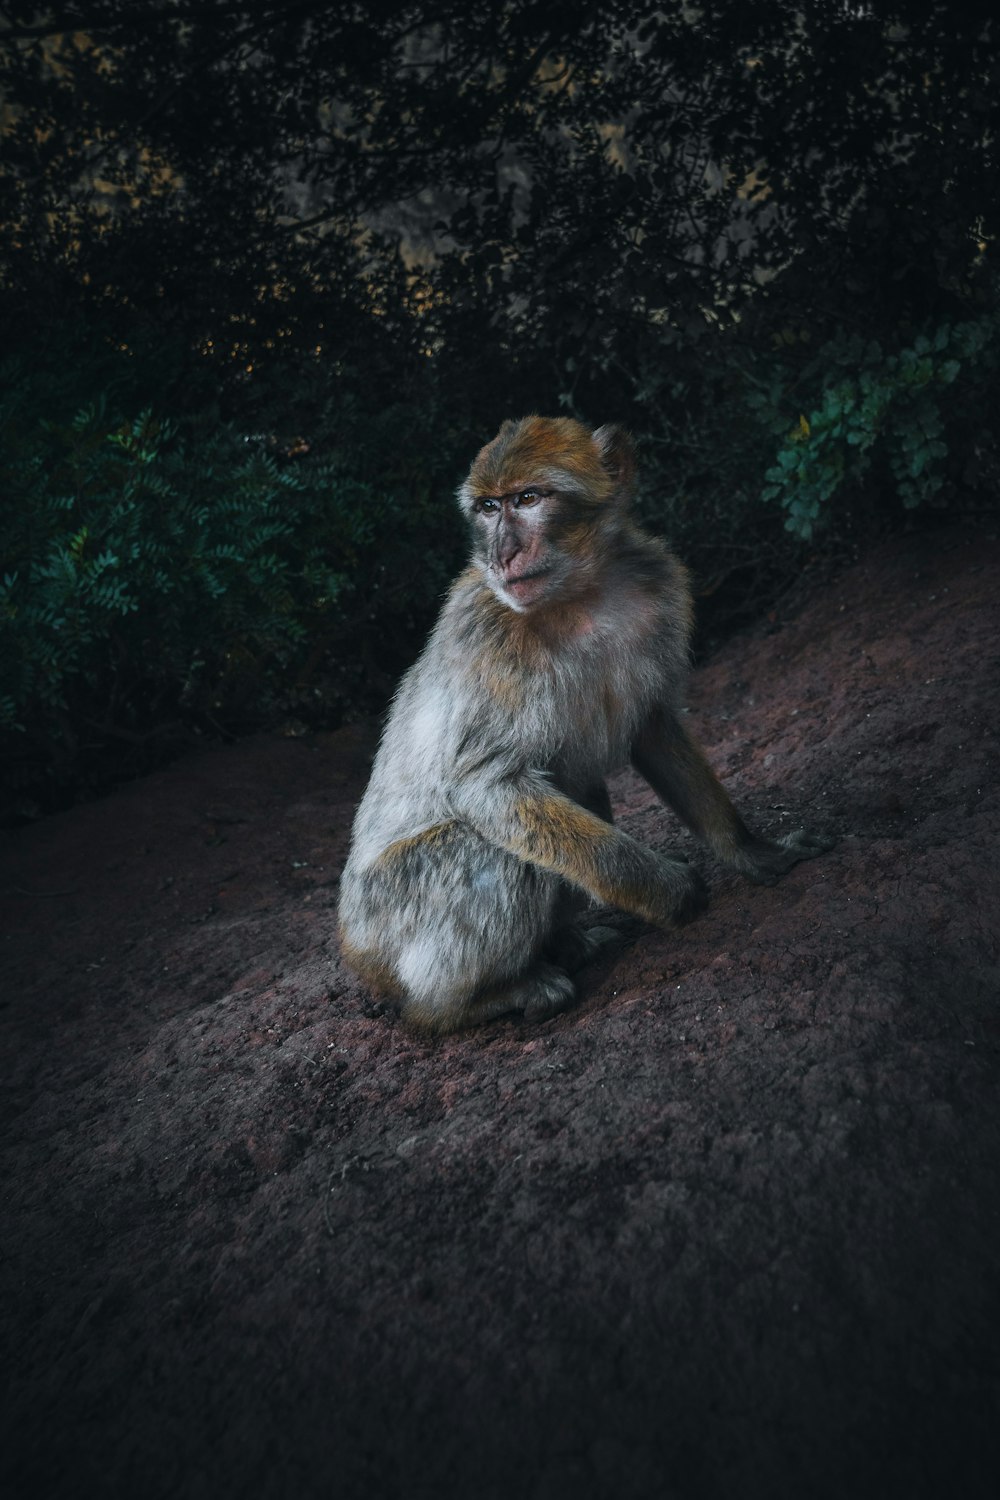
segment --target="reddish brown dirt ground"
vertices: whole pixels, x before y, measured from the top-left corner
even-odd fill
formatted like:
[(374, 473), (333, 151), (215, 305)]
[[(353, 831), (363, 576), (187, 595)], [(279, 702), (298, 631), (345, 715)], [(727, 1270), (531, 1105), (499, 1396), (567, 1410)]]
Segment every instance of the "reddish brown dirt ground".
[[(693, 682), (692, 722), (750, 820), (772, 831), (804, 823), (839, 834), (838, 848), (769, 889), (752, 888), (710, 866), (712, 908), (678, 935), (622, 925), (622, 947), (584, 977), (579, 1008), (542, 1025), (509, 1020), (439, 1043), (415, 1038), (340, 967), (334, 925), (337, 879), (371, 744), (359, 731), (206, 750), (105, 799), (13, 834), (0, 865), (5, 1099), (2, 1257), (6, 1434), (0, 1464), (17, 1497), (560, 1497), (993, 1496), (1000, 1455), (1000, 1090), (1000, 797), (996, 773), (1000, 702), (997, 540), (941, 533), (898, 542), (839, 579), (794, 619), (733, 641)], [(654, 845), (677, 844), (677, 827), (640, 782), (624, 774), (613, 789), (623, 825)]]

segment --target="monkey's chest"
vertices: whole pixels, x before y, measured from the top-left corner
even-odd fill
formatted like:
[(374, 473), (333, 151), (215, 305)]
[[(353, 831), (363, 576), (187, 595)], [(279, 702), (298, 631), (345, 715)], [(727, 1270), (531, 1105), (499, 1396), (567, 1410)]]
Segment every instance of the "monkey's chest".
[(627, 763), (637, 730), (650, 711), (656, 696), (655, 674), (642, 670), (642, 662), (627, 663), (617, 656), (594, 662), (584, 661), (576, 673), (568, 674), (553, 696), (549, 741), (549, 766), (559, 778), (576, 785), (587, 785)]

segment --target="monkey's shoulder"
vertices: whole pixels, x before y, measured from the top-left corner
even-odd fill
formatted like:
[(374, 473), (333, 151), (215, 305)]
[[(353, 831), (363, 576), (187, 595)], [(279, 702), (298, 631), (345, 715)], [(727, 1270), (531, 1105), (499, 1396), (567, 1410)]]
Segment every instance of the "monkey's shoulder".
[(638, 595), (655, 603), (665, 612), (688, 619), (691, 611), (691, 585), (688, 570), (662, 539), (633, 526), (622, 537), (616, 555), (609, 568), (609, 574), (624, 576)]

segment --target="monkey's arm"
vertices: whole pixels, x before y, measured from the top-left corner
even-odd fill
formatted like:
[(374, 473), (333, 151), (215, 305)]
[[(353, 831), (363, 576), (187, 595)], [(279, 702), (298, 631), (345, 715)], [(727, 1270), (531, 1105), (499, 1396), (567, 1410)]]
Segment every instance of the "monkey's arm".
[(457, 813), (491, 843), (578, 886), (600, 902), (620, 908), (657, 925), (672, 925), (688, 920), (706, 905), (707, 889), (699, 874), (681, 857), (671, 857), (649, 849), (556, 789), (541, 772), (528, 770), (485, 778), (481, 775), (464, 779), (452, 799)]
[(834, 839), (798, 830), (775, 842), (752, 833), (745, 825), (704, 756), (677, 715), (665, 708), (656, 710), (636, 738), (631, 751), (632, 764), (693, 833), (705, 842), (718, 857), (756, 883), (772, 884), (795, 863), (819, 855), (833, 846)]

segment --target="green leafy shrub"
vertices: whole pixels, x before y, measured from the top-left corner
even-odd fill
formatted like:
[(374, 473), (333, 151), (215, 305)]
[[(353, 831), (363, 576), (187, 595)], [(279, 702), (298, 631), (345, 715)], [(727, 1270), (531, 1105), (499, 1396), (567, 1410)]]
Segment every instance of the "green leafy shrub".
[(310, 354), (275, 359), (252, 378), (148, 336), (125, 351), (84, 328), (68, 342), (60, 328), (0, 366), (0, 746), (7, 806), (43, 806), (144, 768), (193, 731), (237, 733), (268, 724), (333, 725), (353, 711), (379, 709), (417, 651), (466, 545), (451, 493), (475, 449), (506, 417), (564, 409), (592, 422), (623, 420), (640, 440), (640, 513), (694, 569), (703, 630), (708, 639), (768, 607), (812, 555), (853, 544), (866, 518), (942, 502), (974, 485), (995, 493), (1000, 461), (989, 420), (998, 392), (996, 320), (984, 316), (904, 338), (828, 339), (816, 353), (800, 332), (790, 343), (764, 303), (757, 318), (689, 338), (636, 318), (627, 352), (582, 367), (529, 345), (506, 363), (486, 344), (460, 363), (444, 355), (407, 361), (388, 340), (368, 348), (364, 366)]
[(773, 601), (775, 594), (798, 566), (803, 544), (784, 530), (779, 510), (761, 498), (763, 476), (773, 453), (774, 438), (747, 396), (764, 377), (754, 362), (752, 346), (726, 332), (709, 329), (693, 350), (668, 335), (649, 340), (635, 353), (632, 365), (616, 373), (619, 385), (626, 376), (629, 400), (621, 417), (637, 436), (639, 450), (639, 511), (645, 524), (668, 540), (692, 572), (698, 600), (697, 619), (703, 639), (712, 640), (738, 621), (752, 618)]
[[(288, 458), (274, 437), (248, 437), (232, 424), (174, 422), (146, 410), (125, 421), (102, 396), (70, 417), (38, 413), (54, 390), (12, 361), (0, 370), (0, 522), (5, 540), (0, 578), (0, 732), (9, 794), (31, 792), (47, 804), (61, 783), (87, 782), (89, 765), (113, 743), (142, 746), (200, 727), (231, 732), (291, 718), (304, 723), (335, 722), (348, 706), (383, 701), (389, 683), (408, 658), (397, 642), (421, 626), (452, 561), (447, 548), (425, 546), (438, 518), (439, 494), (422, 452), (406, 442), (418, 414), (398, 408), (369, 416), (345, 395), (339, 446)], [(392, 455), (380, 474), (374, 454)]]
[[(884, 488), (891, 488), (904, 510), (945, 500), (956, 478), (972, 482), (963, 462), (976, 451), (983, 412), (997, 408), (1000, 320), (993, 314), (975, 320), (942, 324), (922, 332), (896, 353), (886, 351), (879, 342), (854, 335), (828, 342), (798, 378), (786, 385), (779, 370), (769, 389), (752, 391), (750, 399), (764, 422), (782, 437), (776, 460), (766, 471), (763, 499), (780, 503), (786, 513), (785, 528), (805, 540), (829, 520), (835, 501), (846, 507), (864, 501), (872, 477)], [(791, 399), (800, 402), (800, 415), (789, 429), (787, 408)]]

